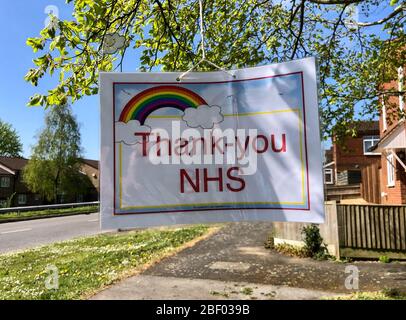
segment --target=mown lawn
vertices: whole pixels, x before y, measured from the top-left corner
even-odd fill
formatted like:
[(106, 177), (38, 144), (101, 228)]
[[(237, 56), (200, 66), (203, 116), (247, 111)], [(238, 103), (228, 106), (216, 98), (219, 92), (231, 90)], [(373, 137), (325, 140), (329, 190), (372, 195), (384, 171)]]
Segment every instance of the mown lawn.
[(26, 220), (33, 217), (42, 217), (58, 215), (71, 214), (85, 214), (94, 213), (99, 211), (99, 206), (85, 206), (83, 207), (72, 208), (60, 209), (50, 209), (37, 211), (19, 212), (12, 212), (4, 214), (0, 214), (0, 222), (12, 219), (15, 220)]
[[(154, 229), (114, 234), (106, 234), (53, 244), (17, 253), (0, 255), (0, 299), (81, 299), (120, 279), (135, 273), (147, 265), (152, 263), (173, 252), (187, 243), (209, 232), (210, 227), (200, 225), (196, 226), (174, 229)], [(45, 284), (51, 273), (49, 265), (57, 266), (59, 278), (59, 289), (47, 289)]]

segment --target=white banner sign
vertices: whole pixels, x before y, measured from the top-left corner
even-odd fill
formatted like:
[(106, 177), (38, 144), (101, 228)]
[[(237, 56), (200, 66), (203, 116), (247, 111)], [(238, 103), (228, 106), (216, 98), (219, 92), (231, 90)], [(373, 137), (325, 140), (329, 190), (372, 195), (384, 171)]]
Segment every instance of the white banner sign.
[(309, 58), (285, 63), (233, 71), (234, 77), (224, 72), (191, 73), (178, 82), (179, 73), (102, 73), (100, 79), (101, 117), (101, 220), (103, 229), (127, 228), (188, 223), (258, 220), (313, 222), (321, 223), (324, 219), (322, 165), (315, 58)]

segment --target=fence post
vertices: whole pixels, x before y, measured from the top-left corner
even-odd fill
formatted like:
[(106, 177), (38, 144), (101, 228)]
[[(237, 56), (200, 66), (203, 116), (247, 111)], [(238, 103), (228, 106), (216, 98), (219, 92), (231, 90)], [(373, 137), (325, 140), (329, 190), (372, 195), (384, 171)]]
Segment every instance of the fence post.
[(339, 258), (340, 260), (340, 241), (339, 236), (340, 220), (338, 216), (337, 207), (337, 202), (335, 201), (329, 201), (325, 203), (330, 206), (329, 207), (326, 211), (326, 219), (329, 226), (327, 231), (326, 229), (326, 231), (330, 233), (330, 242), (334, 247), (334, 254), (338, 260)]

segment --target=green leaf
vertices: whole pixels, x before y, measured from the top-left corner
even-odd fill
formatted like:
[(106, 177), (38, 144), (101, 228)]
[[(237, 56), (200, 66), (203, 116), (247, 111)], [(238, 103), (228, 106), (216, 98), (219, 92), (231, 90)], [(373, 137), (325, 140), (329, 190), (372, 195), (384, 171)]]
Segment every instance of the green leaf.
[(37, 106), (41, 105), (42, 99), (43, 101), (43, 96), (38, 94), (35, 94), (35, 95), (31, 97), (29, 102), (28, 105), (29, 106)]
[(42, 39), (43, 38), (28, 38), (26, 42), (27, 45), (31, 47), (32, 47), (33, 51), (36, 52), (39, 50), (45, 49), (44, 48), (44, 43)]

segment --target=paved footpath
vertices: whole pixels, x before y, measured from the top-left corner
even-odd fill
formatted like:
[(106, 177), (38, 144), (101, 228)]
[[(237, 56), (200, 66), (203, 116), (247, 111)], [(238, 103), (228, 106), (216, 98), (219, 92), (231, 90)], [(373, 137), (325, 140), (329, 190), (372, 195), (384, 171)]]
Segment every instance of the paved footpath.
[(176, 255), (163, 260), (139, 275), (125, 280), (95, 295), (92, 299), (252, 299), (316, 299), (333, 295), (350, 293), (345, 287), (345, 279), (350, 275), (344, 271), (349, 264), (357, 266), (359, 270), (359, 289), (365, 291), (381, 290), (385, 288), (399, 288), (406, 291), (406, 263), (395, 262), (388, 264), (373, 262), (344, 263), (327, 261), (318, 262), (311, 259), (301, 259), (284, 256), (264, 248), (264, 243), (270, 233), (271, 227), (269, 223), (230, 223), (215, 234), (191, 247), (184, 250)]

